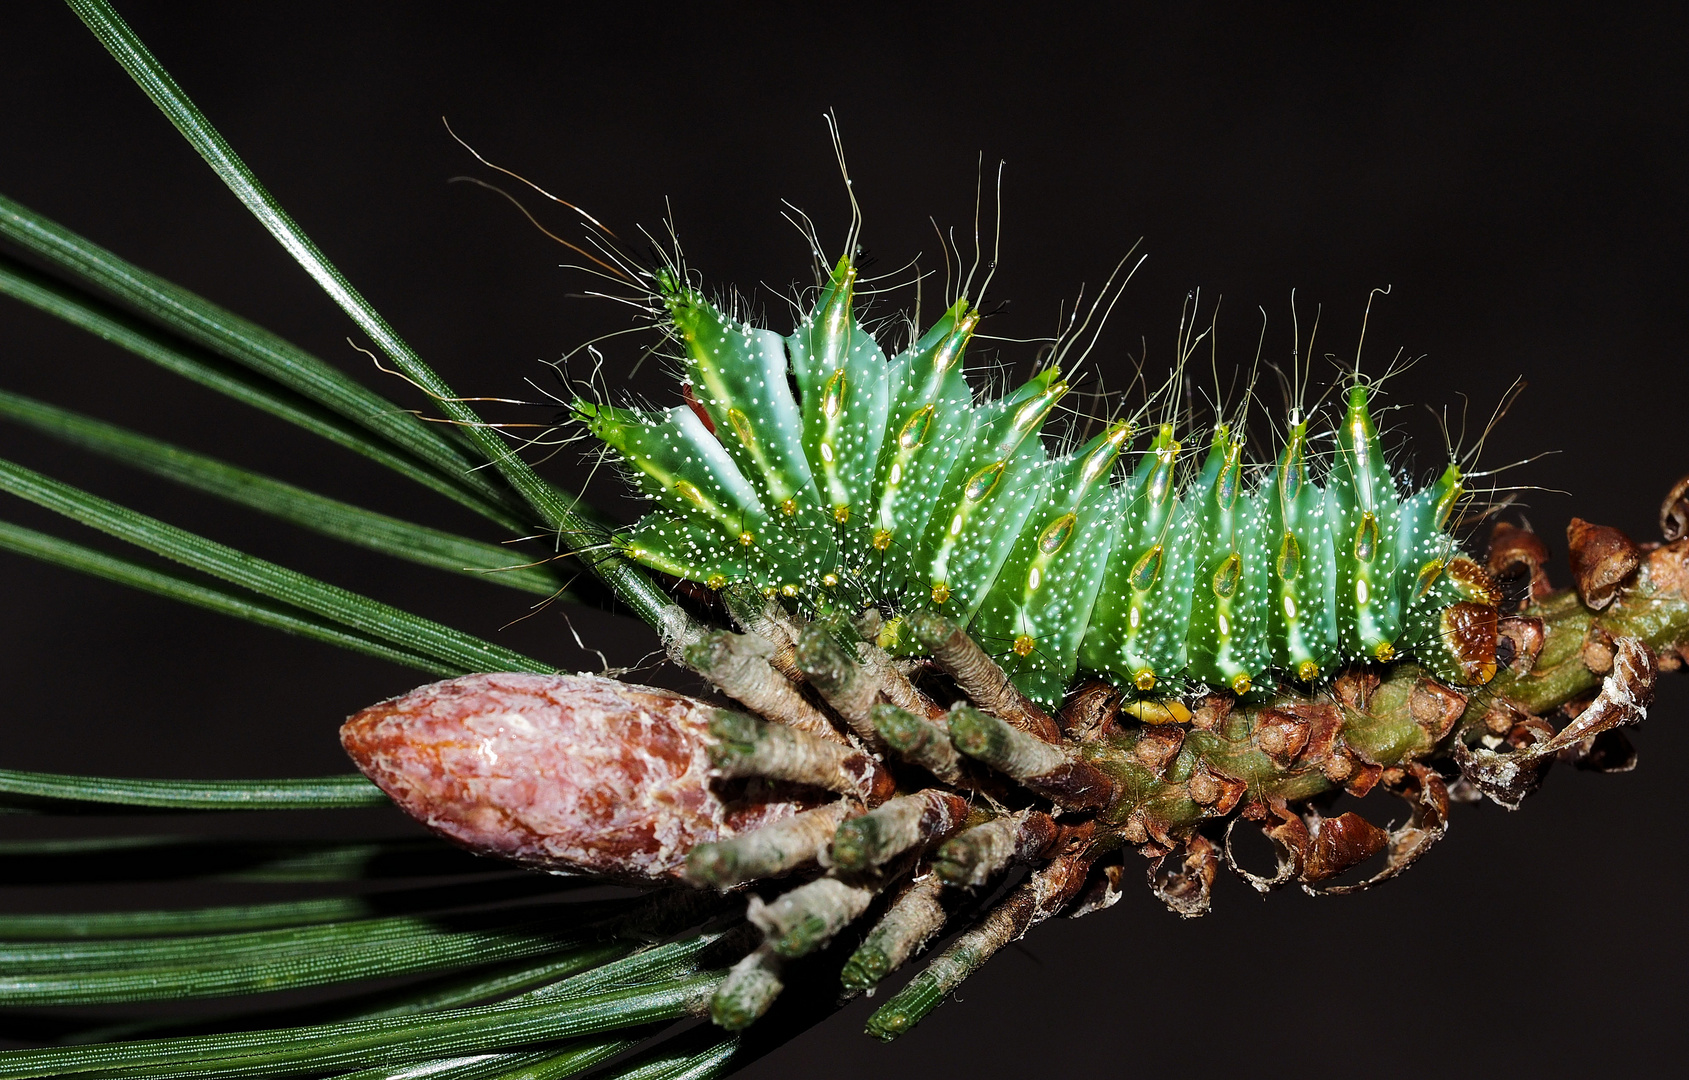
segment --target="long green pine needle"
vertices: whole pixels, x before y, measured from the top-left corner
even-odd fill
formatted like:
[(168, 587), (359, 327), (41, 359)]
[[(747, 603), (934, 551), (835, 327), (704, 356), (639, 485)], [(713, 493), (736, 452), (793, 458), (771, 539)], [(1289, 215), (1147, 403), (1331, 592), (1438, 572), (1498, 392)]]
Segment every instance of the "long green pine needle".
[(636, 614), (669, 637), (692, 632), (693, 622), (643, 571), (606, 548), (602, 529), (578, 510), (578, 499), (561, 492), (538, 476), (495, 429), (491, 428), (423, 361), (308, 238), (106, 0), (67, 0), (69, 5), (179, 131), (273, 236), (409, 379), (429, 396), (535, 511), (570, 550), (582, 553), (583, 561)]
[[(453, 474), (441, 472), (359, 425), (265, 376), (242, 368), (172, 334), (146, 325), (104, 300), (42, 275), (0, 252), (0, 293), (39, 309), (177, 375), (267, 413), (368, 458), (464, 506), (514, 532), (528, 531), (525, 519), (500, 502), (468, 488)], [(0, 226), (28, 212), (0, 200)]]
[(359, 773), (317, 778), (250, 780), (181, 780), (96, 777), (0, 769), (0, 804), (17, 797), (85, 804), (100, 807), (125, 807), (180, 810), (290, 810), (335, 809), (384, 805), (388, 800), (383, 792)]
[(266, 1031), (0, 1052), (0, 1080), (123, 1070), (131, 1074), (210, 1078), (290, 1075), (424, 1060), (627, 1029), (697, 1014), (721, 981), (722, 973), (712, 972), (556, 1002), (492, 1005), (400, 1017)]
[(84, 1005), (205, 999), (323, 986), (375, 978), (456, 969), (540, 955), (554, 960), (571, 959), (574, 970), (587, 970), (626, 951), (626, 944), (614, 942), (579, 944), (557, 934), (486, 931), (434, 935), (426, 938), (354, 943), (329, 951), (259, 956), (218, 966), (77, 970), (68, 966), (37, 973), (0, 974), (0, 1004), (15, 1006)]
[(504, 875), (511, 872), (509, 864), (476, 857), (432, 838), (385, 840), (279, 840), (251, 837), (223, 838), (155, 835), (0, 841), (0, 879), (12, 885), (34, 885), (212, 879), (257, 882), (330, 882), (460, 875)]
[(568, 1044), (566, 1049), (466, 1056), (387, 1068), (381, 1067), (338, 1075), (337, 1080), (552, 1080), (577, 1074), (638, 1045), (638, 1038), (599, 1038), (579, 1040)]
[(397, 646), (286, 605), (270, 601), (254, 594), (145, 565), (0, 520), (0, 548), (177, 601), (447, 678), (471, 672), (470, 666), (447, 663), (420, 652)]
[(0, 971), (10, 976), (26, 972), (120, 971), (226, 967), (234, 963), (329, 953), (333, 951), (444, 940), (468, 934), (514, 937), (561, 933), (566, 926), (574, 932), (605, 917), (611, 909), (600, 903), (551, 902), (467, 913), (401, 914), (329, 923), (252, 931), (127, 939), (58, 941), (0, 942)]
[(180, 909), (71, 912), (0, 913), (0, 941), (46, 940), (61, 941), (220, 933), (310, 925), (368, 918), (386, 914), (435, 911), (567, 891), (573, 887), (565, 880), (541, 874), (519, 874), (500, 881), (388, 890), (357, 895)]
[(0, 416), (118, 461), (348, 543), (435, 568), (464, 574), (538, 595), (559, 595), (565, 586), (561, 578), (546, 565), (514, 565), (511, 550), (364, 509), (115, 425), (0, 389)]
[(317, 358), (271, 332), (131, 263), (22, 205), (0, 195), (0, 234), (114, 295), (196, 343), (238, 363), (352, 421), (497, 504), (506, 496), (490, 481), (471, 472), (477, 463), (421, 420)]
[(265, 596), (286, 602), (362, 633), (473, 671), (521, 671), (549, 673), (557, 669), (514, 651), (209, 540), (12, 463), (0, 459), (0, 489), (113, 536)]

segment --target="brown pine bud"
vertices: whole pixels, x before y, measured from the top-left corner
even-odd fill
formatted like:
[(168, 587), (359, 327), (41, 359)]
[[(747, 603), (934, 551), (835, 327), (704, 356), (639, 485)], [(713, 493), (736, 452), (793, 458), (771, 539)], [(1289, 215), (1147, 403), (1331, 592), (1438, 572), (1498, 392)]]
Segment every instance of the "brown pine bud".
[(698, 843), (724, 840), (814, 806), (785, 799), (742, 804), (725, 802), (711, 786), (707, 728), (717, 711), (674, 693), (590, 676), (500, 673), (471, 675), (419, 688), (354, 715), (341, 729), (342, 744), (361, 770), (409, 814), (447, 838), (475, 851), (542, 867), (592, 874), (627, 882), (667, 881), (680, 877), (687, 853)]

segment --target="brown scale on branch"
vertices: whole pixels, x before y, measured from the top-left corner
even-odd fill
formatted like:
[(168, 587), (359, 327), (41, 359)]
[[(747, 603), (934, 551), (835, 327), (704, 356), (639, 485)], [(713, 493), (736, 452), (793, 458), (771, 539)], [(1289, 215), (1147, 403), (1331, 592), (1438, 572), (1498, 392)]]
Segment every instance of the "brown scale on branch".
[(689, 665), (724, 693), (764, 717), (826, 739), (848, 745), (848, 741), (833, 725), (825, 715), (805, 698), (799, 686), (791, 681), (773, 662), (778, 651), (775, 644), (755, 633), (744, 634), (722, 631), (708, 635), (686, 650), (685, 657)]
[(934, 866), (934, 874), (943, 884), (974, 889), (985, 885), (1013, 862), (1029, 862), (1042, 857), (1063, 838), (1063, 830), (1049, 814), (1030, 808), (1001, 816), (974, 826), (940, 847)]
[[(1496, 675), (1481, 689), (1448, 687), (1412, 661), (1344, 670), (1319, 689), (1244, 703), (1217, 692), (1195, 700), (1127, 703), (1106, 683), (1081, 683), (1055, 717), (1020, 695), (995, 662), (956, 626), (931, 613), (907, 620), (932, 657), (942, 710), (864, 632), (835, 618), (810, 621), (758, 595), (723, 596), (738, 625), (695, 642), (684, 659), (755, 716), (660, 691), (583, 676), (479, 675), (436, 684), (359, 713), (342, 730), (345, 745), (368, 775), (429, 826), (469, 847), (540, 866), (668, 886), (686, 882), (727, 904), (748, 893), (747, 931), (762, 938), (725, 976), (710, 1009), (717, 1023), (737, 1030), (757, 1020), (819, 951), (858, 941), (840, 976), (845, 996), (870, 990), (947, 931), (956, 935), (927, 968), (872, 1015), (869, 1032), (887, 1040), (909, 1029), (994, 953), (1052, 915), (1099, 912), (1117, 900), (1135, 848), (1155, 894), (1182, 918), (1207, 913), (1216, 869), (1225, 864), (1262, 892), (1293, 883), (1312, 893), (1354, 893), (1404, 872), (1447, 832), (1451, 802), (1486, 797), (1511, 809), (1538, 787), (1555, 759), (1604, 772), (1633, 768), (1636, 757), (1621, 729), (1645, 718), (1657, 671), (1678, 669), (1689, 652), (1689, 476), (1671, 491), (1659, 513), (1664, 542), (1637, 544), (1616, 530), (1575, 520), (1567, 533), (1573, 588), (1554, 590), (1547, 573), (1548, 547), (1525, 527), (1496, 525), (1487, 564), (1516, 600), (1463, 623)], [(1387, 831), (1355, 812), (1326, 816), (1330, 797), (1379, 791), (1406, 803), (1406, 821)], [(1237, 829), (1259, 828), (1276, 851), (1277, 869), (1262, 875), (1239, 866), (1232, 843)], [(1353, 872), (1381, 854), (1384, 867), (1360, 881)]]

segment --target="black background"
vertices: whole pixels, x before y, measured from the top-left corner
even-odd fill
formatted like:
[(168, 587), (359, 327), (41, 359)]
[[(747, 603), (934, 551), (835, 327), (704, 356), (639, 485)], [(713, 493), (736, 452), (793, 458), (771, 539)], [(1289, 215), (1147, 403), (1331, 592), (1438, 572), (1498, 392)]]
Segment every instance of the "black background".
[[(1221, 366), (1249, 363), (1266, 309), (1268, 359), (1288, 357), (1290, 296), (1324, 311), (1318, 350), (1351, 360), (1368, 290), (1392, 286), (1374, 306), (1366, 366), (1380, 372), (1399, 348), (1422, 360), (1387, 386), (1401, 445), (1422, 474), (1438, 463), (1438, 429), (1421, 403), (1485, 415), (1517, 375), (1531, 384), (1483, 455), (1489, 465), (1559, 451), (1504, 478), (1527, 486), (1524, 513), (1557, 550), (1573, 513), (1653, 539), (1658, 498), (1689, 463), (1683, 436), (1686, 159), (1681, 27), (1636, 11), (1393, 7), (1368, 13), (1196, 5), (1145, 13), (1040, 4), (1032, 17), (966, 8), (563, 6), (123, 3), (120, 9), (283, 204), (395, 327), (463, 393), (535, 397), (522, 380), (593, 334), (628, 322), (615, 305), (572, 297), (592, 284), (497, 196), (446, 179), (475, 169), (439, 117), (486, 154), (570, 198), (626, 236), (672, 212), (690, 261), (713, 283), (755, 288), (780, 329), (783, 292), (809, 272), (804, 242), (779, 218), (782, 197), (809, 211), (830, 248), (844, 238), (844, 202), (821, 114), (837, 109), (876, 267), (942, 264), (928, 217), (966, 231), (979, 161), (1007, 160), (995, 335), (1047, 335), (1068, 301), (1141, 237), (1149, 254), (1091, 360), (1109, 386), (1123, 383), (1133, 356), (1165, 371), (1185, 290), (1222, 297)], [(1689, 692), (1667, 678), (1630, 776), (1560, 773), (1516, 816), (1492, 807), (1459, 807), (1449, 839), (1404, 880), (1360, 897), (1320, 900), (1285, 891), (1264, 902), (1227, 880), (1208, 919), (1182, 924), (1138, 889), (1105, 915), (1047, 926), (997, 959), (909, 1037), (885, 1048), (859, 1035), (862, 1002), (752, 1067), (746, 1076), (981, 1075), (1076, 1070), (1197, 1077), (1363, 1070), (1381, 1076), (1655, 1071), (1681, 1043), (1683, 864), (1678, 816)], [(418, 682), (417, 675), (0, 555), (0, 760), (10, 767), (139, 775), (280, 776), (343, 771), (334, 729), (343, 715)], [(351, 326), (267, 237), (65, 8), (10, 5), (0, 47), (0, 189), (144, 265), (275, 329), (404, 401), (421, 405), (345, 343)], [(0, 379), (5, 384), (375, 507), (484, 535), (475, 522), (402, 481), (10, 303), (0, 306)], [(223, 540), (575, 668), (599, 666), (569, 635), (629, 665), (655, 646), (640, 624), (560, 605), (501, 631), (527, 598), (332, 545), (4, 428), (0, 452)], [(571, 450), (546, 469), (577, 486), (586, 468)], [(1000, 361), (1024, 375), (1034, 346), (1004, 344)], [(609, 371), (624, 371), (637, 353), (630, 339), (609, 346)], [(6, 517), (75, 533), (8, 500)], [(3, 827), (10, 837), (65, 833), (52, 824)], [(97, 901), (43, 890), (28, 906)], [(393, 821), (355, 818), (336, 827), (393, 831)]]

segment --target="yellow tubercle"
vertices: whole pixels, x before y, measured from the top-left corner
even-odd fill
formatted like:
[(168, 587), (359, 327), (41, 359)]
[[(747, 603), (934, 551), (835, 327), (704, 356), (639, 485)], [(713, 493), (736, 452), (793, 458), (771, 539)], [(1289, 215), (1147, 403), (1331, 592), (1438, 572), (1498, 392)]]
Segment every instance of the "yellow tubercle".
[(1157, 677), (1154, 672), (1148, 669), (1142, 669), (1137, 672), (1133, 679), (1133, 686), (1141, 692), (1147, 692), (1153, 689), (1157, 683)]
[(876, 638), (876, 643), (880, 648), (890, 650), (897, 645), (903, 625), (903, 620), (901, 616), (895, 616), (883, 623)]
[(1191, 716), (1190, 710), (1178, 699), (1168, 699), (1161, 701), (1147, 700), (1130, 702), (1122, 705), (1122, 711), (1144, 723), (1153, 725), (1188, 722)]
[(1036, 642), (1032, 637), (1022, 634), (1013, 641), (1012, 650), (1017, 656), (1024, 657), (1029, 656), (1035, 647)]
[(931, 593), (933, 601), (938, 604), (943, 604), (947, 602), (952, 592), (946, 583), (940, 582), (933, 585)]

